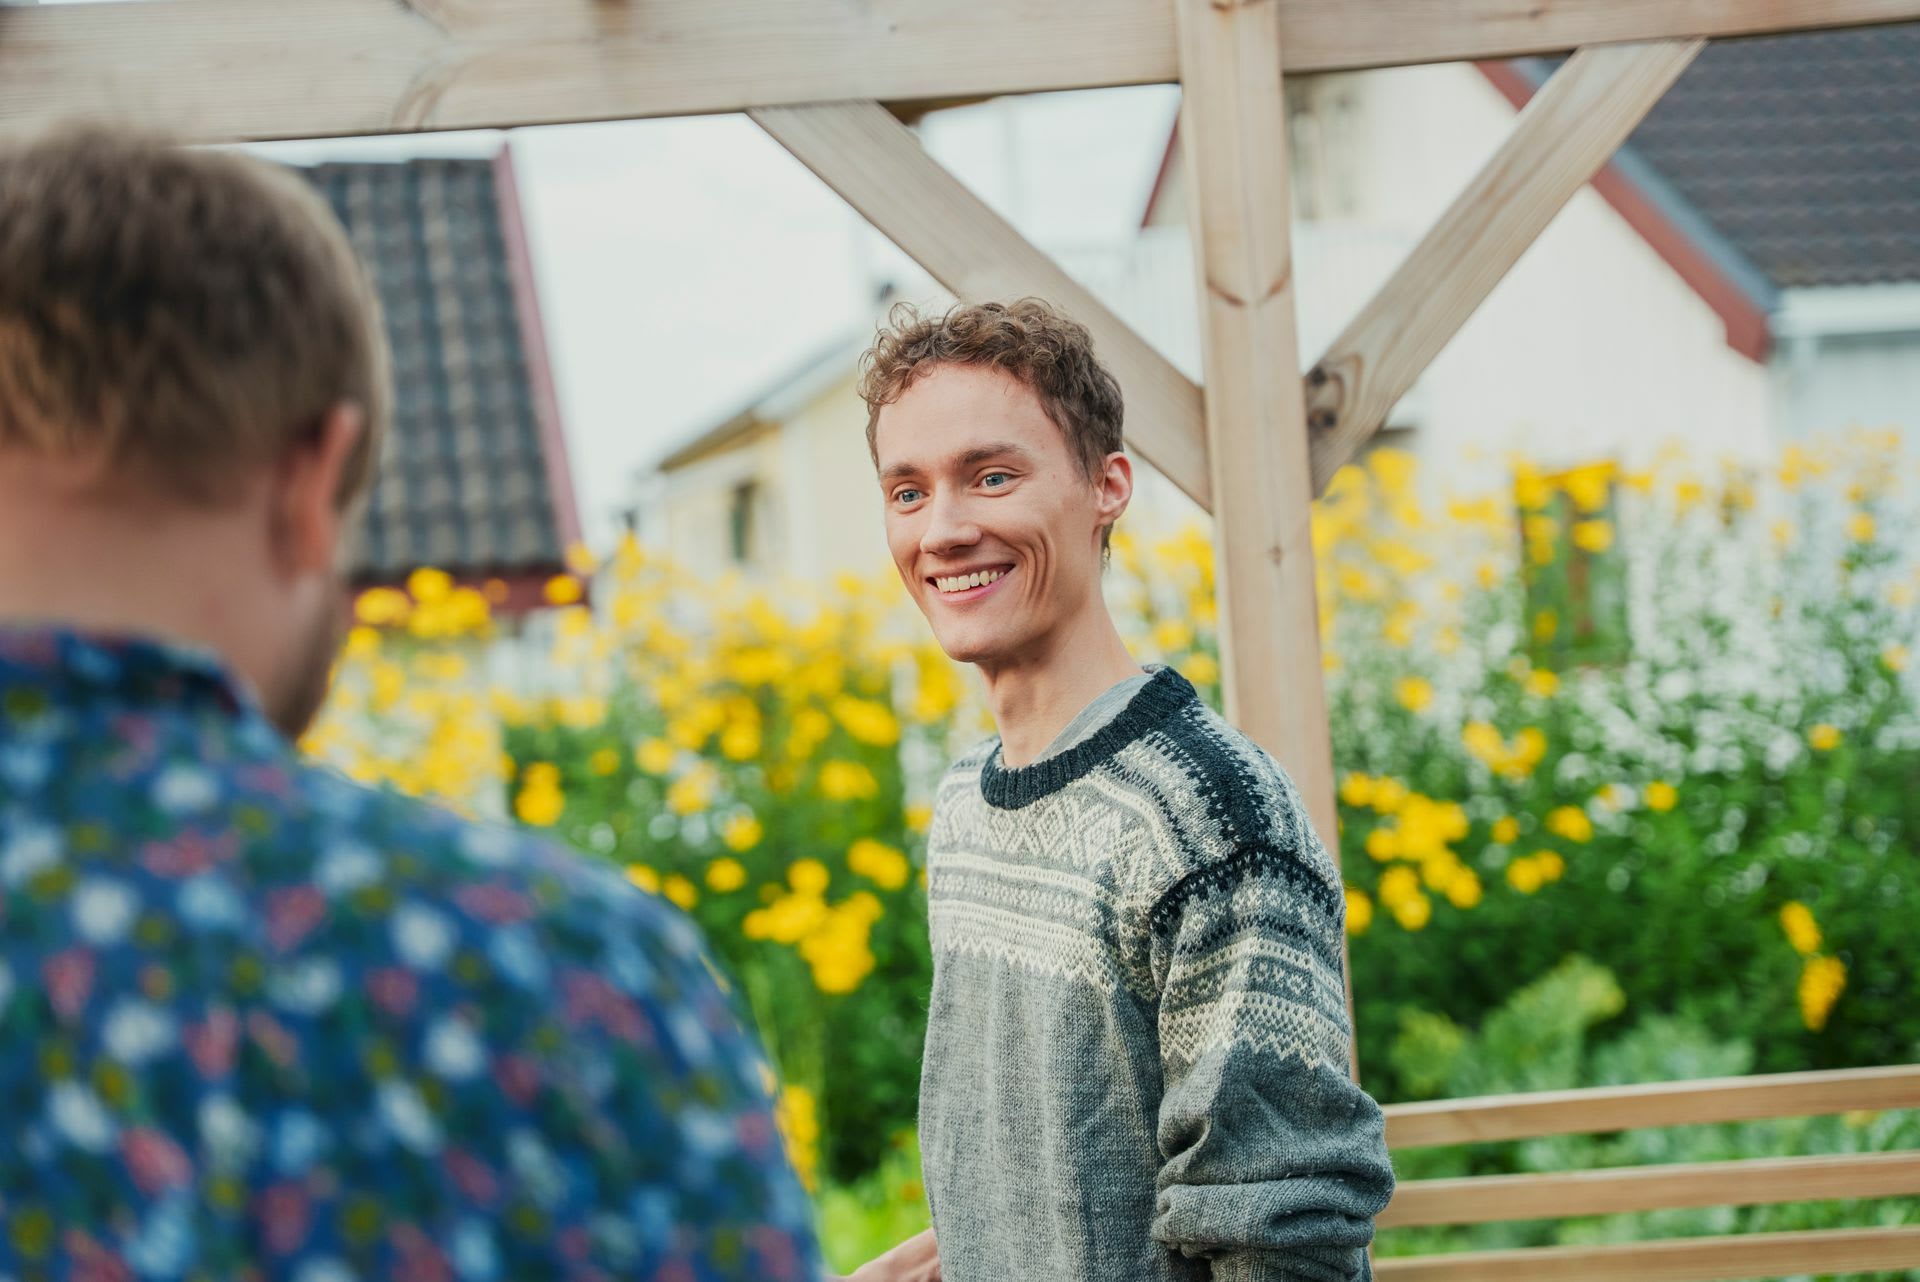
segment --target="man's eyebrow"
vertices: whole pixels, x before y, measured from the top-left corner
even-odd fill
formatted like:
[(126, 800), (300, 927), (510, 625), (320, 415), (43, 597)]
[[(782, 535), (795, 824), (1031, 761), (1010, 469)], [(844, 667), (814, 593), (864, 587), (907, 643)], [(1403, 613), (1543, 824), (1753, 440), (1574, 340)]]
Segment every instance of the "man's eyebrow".
[(918, 476), (921, 470), (918, 464), (908, 462), (901, 462), (888, 465), (880, 474), (880, 478), (883, 483), (890, 483), (895, 480)]
[(956, 465), (962, 467), (971, 467), (998, 457), (1011, 456), (1024, 460), (1031, 460), (1032, 454), (1025, 446), (1009, 441), (988, 443), (967, 451), (956, 458)]

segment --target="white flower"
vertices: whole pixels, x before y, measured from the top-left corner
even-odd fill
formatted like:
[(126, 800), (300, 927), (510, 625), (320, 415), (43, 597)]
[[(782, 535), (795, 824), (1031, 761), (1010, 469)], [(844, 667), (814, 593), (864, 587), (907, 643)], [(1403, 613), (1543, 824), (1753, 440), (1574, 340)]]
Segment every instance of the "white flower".
[(401, 1145), (417, 1153), (428, 1155), (438, 1152), (442, 1141), (439, 1125), (414, 1088), (405, 1082), (390, 1080), (380, 1083), (376, 1099), (378, 1114), (387, 1129)]
[(203, 873), (190, 878), (181, 884), (176, 900), (178, 911), (187, 924), (201, 929), (238, 926), (245, 921), (245, 910), (237, 892), (221, 875), (210, 873)]
[(0, 959), (0, 1007), (4, 1006), (11, 998), (15, 989), (15, 984), (12, 969), (4, 959)]
[(268, 997), (274, 1005), (297, 1014), (310, 1016), (319, 1014), (332, 1007), (339, 999), (342, 988), (342, 979), (338, 962), (326, 957), (316, 957), (276, 970), (268, 982)]
[(81, 938), (95, 946), (106, 946), (119, 942), (130, 927), (139, 909), (139, 899), (134, 890), (122, 882), (90, 876), (74, 889), (71, 908), (74, 929)]
[(209, 771), (195, 765), (177, 764), (168, 767), (155, 779), (152, 790), (153, 802), (165, 813), (176, 816), (200, 813), (211, 808), (219, 798), (218, 779)]
[(88, 1088), (70, 1081), (63, 1081), (54, 1085), (49, 1092), (49, 1118), (55, 1130), (73, 1146), (92, 1153), (106, 1153), (115, 1142), (116, 1126), (96, 1095)]
[(102, 1042), (107, 1052), (114, 1060), (129, 1066), (138, 1066), (173, 1047), (177, 1043), (178, 1029), (174, 1016), (152, 1003), (140, 999), (124, 998), (116, 1002), (107, 1015), (102, 1028)]
[(332, 1257), (318, 1257), (305, 1260), (293, 1275), (292, 1282), (359, 1282), (359, 1275), (339, 1259)]
[(499, 867), (511, 862), (520, 840), (510, 830), (492, 825), (475, 824), (462, 830), (458, 840), (461, 851), (470, 860), (485, 867)]
[(465, 1217), (455, 1226), (450, 1241), (450, 1253), (456, 1274), (464, 1282), (486, 1282), (500, 1275), (501, 1261), (491, 1228), (484, 1221), (474, 1217)]
[(383, 862), (373, 850), (357, 841), (340, 841), (330, 844), (315, 867), (314, 881), (328, 896), (340, 896), (376, 883), (380, 880), (384, 870)]
[(251, 1159), (258, 1144), (258, 1127), (229, 1095), (214, 1095), (206, 1098), (200, 1104), (197, 1121), (200, 1139), (216, 1168), (229, 1170), (243, 1165)]
[(487, 1059), (486, 1053), (478, 1038), (464, 1020), (448, 1014), (436, 1020), (426, 1033), (423, 1050), (425, 1062), (429, 1070), (446, 1079), (455, 1081), (470, 1079), (484, 1070)]
[(9, 886), (16, 886), (58, 862), (64, 846), (58, 829), (46, 825), (34, 825), (17, 832), (0, 850), (0, 880)]
[(432, 909), (415, 904), (404, 904), (394, 913), (391, 927), (392, 943), (396, 952), (406, 964), (420, 970), (436, 970), (443, 965), (453, 949), (456, 937), (455, 928), (444, 915)]

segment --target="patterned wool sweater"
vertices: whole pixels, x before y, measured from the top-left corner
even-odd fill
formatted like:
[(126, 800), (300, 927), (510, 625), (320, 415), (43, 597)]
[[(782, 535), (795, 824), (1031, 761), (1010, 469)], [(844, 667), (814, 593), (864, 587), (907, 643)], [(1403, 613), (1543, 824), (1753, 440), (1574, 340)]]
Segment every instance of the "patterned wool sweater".
[(1379, 1106), (1348, 1077), (1350, 1035), (1342, 977), (1343, 884), (1279, 765), (1205, 706), (1177, 672), (1163, 668), (1092, 738), (1024, 768), (1003, 769), (995, 741), (956, 762), (939, 789), (928, 851), (934, 979), (919, 1111), (924, 1173), (947, 1282), (1149, 1282), (1214, 1278), (1246, 1282), (1365, 1282), (1373, 1220), (1394, 1189)]

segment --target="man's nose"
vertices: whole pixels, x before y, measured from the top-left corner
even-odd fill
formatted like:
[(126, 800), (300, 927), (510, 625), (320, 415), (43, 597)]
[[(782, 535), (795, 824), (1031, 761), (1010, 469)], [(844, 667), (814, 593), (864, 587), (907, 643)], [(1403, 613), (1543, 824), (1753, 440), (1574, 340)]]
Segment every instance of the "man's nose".
[(980, 541), (979, 525), (971, 519), (966, 503), (955, 499), (943, 499), (937, 496), (931, 500), (921, 543), (923, 553), (938, 556), (969, 547)]

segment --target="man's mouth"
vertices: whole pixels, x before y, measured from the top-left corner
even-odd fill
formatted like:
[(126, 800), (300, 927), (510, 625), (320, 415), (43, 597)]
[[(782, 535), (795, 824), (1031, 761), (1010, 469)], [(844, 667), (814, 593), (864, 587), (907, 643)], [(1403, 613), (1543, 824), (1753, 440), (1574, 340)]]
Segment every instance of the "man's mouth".
[(982, 595), (1012, 571), (1012, 566), (999, 566), (961, 574), (932, 576), (927, 580), (943, 599), (970, 599)]

